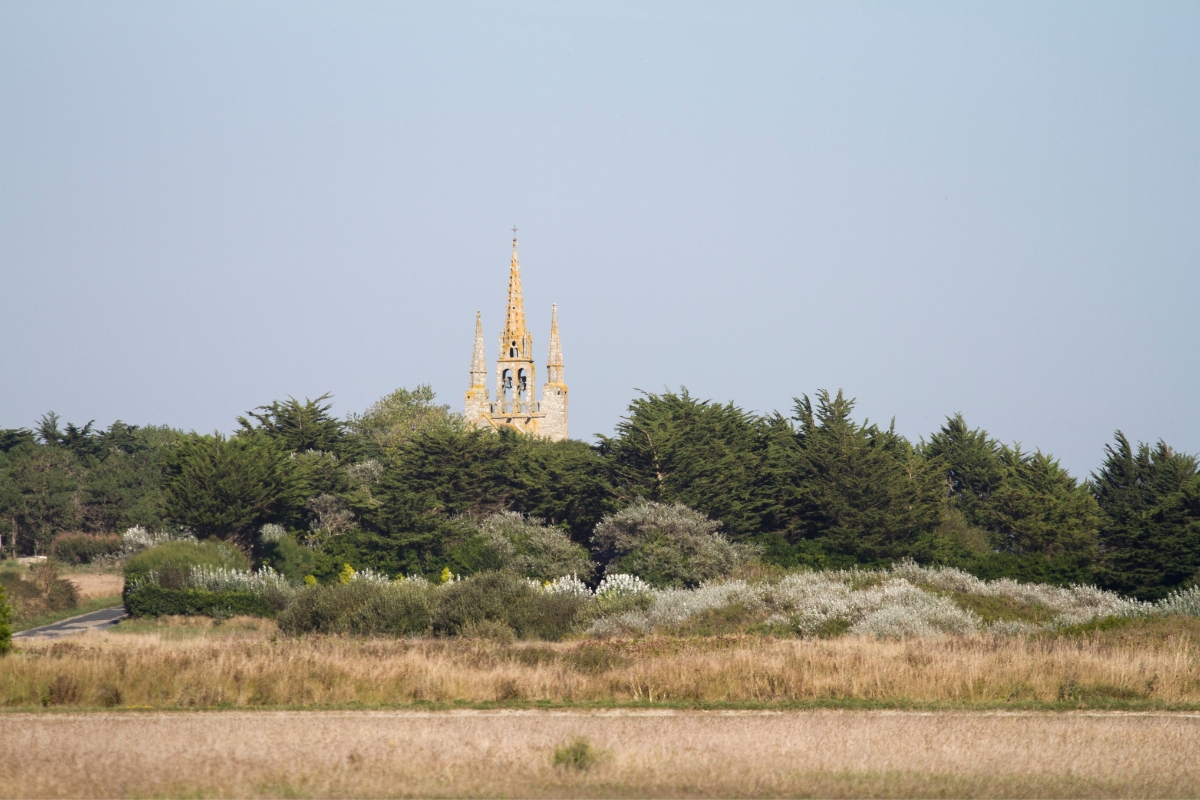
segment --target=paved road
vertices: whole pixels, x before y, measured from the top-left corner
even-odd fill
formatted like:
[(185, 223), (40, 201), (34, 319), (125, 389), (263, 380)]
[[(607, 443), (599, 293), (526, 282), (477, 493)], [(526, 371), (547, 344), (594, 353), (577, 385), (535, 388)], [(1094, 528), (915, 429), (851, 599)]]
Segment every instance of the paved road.
[(106, 628), (114, 625), (126, 616), (126, 612), (123, 606), (117, 606), (73, 617), (51, 624), (12, 634), (14, 639), (38, 637), (45, 638), (60, 638), (88, 631)]

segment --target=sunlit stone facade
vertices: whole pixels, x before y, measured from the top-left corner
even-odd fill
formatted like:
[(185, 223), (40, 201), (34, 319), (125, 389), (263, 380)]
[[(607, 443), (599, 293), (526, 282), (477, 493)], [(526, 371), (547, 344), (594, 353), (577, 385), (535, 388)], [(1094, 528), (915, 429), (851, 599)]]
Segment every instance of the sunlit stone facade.
[(524, 433), (559, 440), (568, 438), (568, 390), (563, 378), (563, 362), (558, 327), (556, 306), (552, 308), (549, 354), (547, 364), (547, 382), (538, 401), (532, 335), (526, 330), (517, 243), (514, 237), (505, 325), (500, 337), (495, 377), (495, 400), (491, 399), (487, 385), (487, 369), (481, 315), (477, 312), (474, 347), (470, 373), (470, 386), (465, 395), (464, 414), (468, 421), (481, 427), (512, 427)]

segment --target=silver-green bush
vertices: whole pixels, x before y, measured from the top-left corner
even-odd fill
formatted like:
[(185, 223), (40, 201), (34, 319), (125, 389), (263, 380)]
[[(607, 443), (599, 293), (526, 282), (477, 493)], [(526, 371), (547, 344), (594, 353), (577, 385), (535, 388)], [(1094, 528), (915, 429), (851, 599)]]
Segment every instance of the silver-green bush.
[(756, 554), (751, 548), (731, 542), (718, 531), (721, 524), (681, 504), (669, 505), (639, 500), (618, 513), (604, 517), (593, 533), (593, 547), (604, 564), (606, 575), (626, 573), (636, 576), (657, 587), (694, 587), (706, 581), (723, 578)]
[(586, 550), (569, 539), (565, 532), (558, 528), (545, 525), (543, 520), (513, 512), (500, 512), (485, 518), (477, 526), (486, 547), (500, 567), (540, 581), (550, 581), (572, 574), (586, 581), (593, 574), (595, 566)]

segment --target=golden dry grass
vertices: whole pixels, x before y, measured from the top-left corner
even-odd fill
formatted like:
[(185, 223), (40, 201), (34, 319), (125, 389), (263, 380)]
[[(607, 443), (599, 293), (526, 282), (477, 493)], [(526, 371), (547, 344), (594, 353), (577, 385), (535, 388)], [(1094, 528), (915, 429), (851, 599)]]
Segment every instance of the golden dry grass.
[(759, 637), (657, 638), (504, 645), (480, 640), (395, 640), (322, 637), (290, 638), (278, 635), (269, 621), (244, 618), (216, 627), (209, 620), (187, 619), (128, 624), (59, 642), (25, 640), (21, 652), (0, 660), (0, 705), (7, 708), (126, 706), (160, 708), (317, 706), (490, 703), (725, 705), (746, 707), (812, 704), (987, 707), (1050, 704), (1088, 708), (1200, 707), (1200, 641), (1195, 620), (1156, 619), (1111, 631), (1070, 638), (973, 637), (887, 641), (849, 637), (830, 640), (779, 640)]
[(80, 572), (73, 574), (68, 574), (61, 576), (74, 584), (79, 593), (80, 600), (86, 600), (98, 597), (111, 597), (121, 595), (124, 587), (124, 580), (123, 575), (115, 573), (94, 573)]
[[(221, 712), (178, 714), (128, 713), (5, 715), (0, 795), (28, 797), (204, 796), (371, 797), (557, 796), (734, 797), (822, 796), (835, 797), (1195, 797), (1200, 789), (1200, 717), (1181, 714), (892, 712), (809, 711), (805, 712), (507, 712)], [(554, 749), (581, 736), (603, 753), (593, 769), (582, 771), (553, 766)]]

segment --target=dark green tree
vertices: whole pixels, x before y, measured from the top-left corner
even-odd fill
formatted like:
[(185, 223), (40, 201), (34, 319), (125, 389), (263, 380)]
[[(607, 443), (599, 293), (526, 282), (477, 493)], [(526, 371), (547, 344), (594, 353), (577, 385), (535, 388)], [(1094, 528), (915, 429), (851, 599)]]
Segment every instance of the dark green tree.
[(1159, 599), (1176, 588), (1194, 581), (1200, 568), (1200, 510), (1196, 504), (1198, 472), (1196, 457), (1176, 452), (1161, 440), (1154, 448), (1142, 442), (1135, 449), (1121, 431), (1116, 431), (1114, 444), (1106, 445), (1106, 459), (1099, 472), (1092, 475), (1091, 489), (1102, 513), (1100, 532), (1101, 556), (1097, 574), (1103, 586), (1145, 599)]
[(340, 457), (351, 455), (356, 442), (347, 434), (345, 423), (330, 414), (332, 404), (325, 402), (332, 396), (327, 393), (315, 399), (307, 399), (302, 403), (290, 397), (285, 401), (275, 401), (249, 412), (248, 417), (239, 417), (238, 421), (244, 431), (261, 433), (279, 441), (283, 448), (289, 451), (301, 453), (311, 450), (333, 453)]
[(33, 445), (35, 441), (33, 432), (26, 428), (21, 428), (17, 429), (0, 429), (0, 453), (6, 453), (18, 446), (24, 444)]
[(885, 430), (866, 421), (860, 424), (850, 418), (854, 403), (840, 392), (834, 397), (821, 390), (815, 407), (807, 396), (796, 400), (795, 415), (790, 421), (777, 416), (772, 422), (766, 467), (773, 491), (769, 522), (794, 547), (816, 544), (816, 550), (834, 556), (832, 563), (878, 563), (915, 554), (921, 537), (930, 532), (940, 519), (945, 495), (937, 472), (915, 453), (911, 445), (891, 428)]
[(618, 423), (614, 437), (600, 437), (600, 452), (608, 465), (614, 491), (622, 504), (638, 498), (659, 502), (684, 504), (722, 522), (725, 533), (736, 539), (753, 535), (761, 529), (761, 470), (764, 422), (730, 403), (725, 405), (693, 399), (685, 388), (678, 393), (645, 394), (631, 402), (628, 415)]
[(253, 431), (229, 439), (219, 434), (207, 435), (191, 434), (183, 437), (172, 450), (164, 483), (165, 516), (169, 521), (191, 528), (200, 539), (213, 536), (234, 541), (248, 550), (256, 547), (258, 530), (265, 523), (294, 524), (303, 512), (304, 494), (290, 455), (276, 437)]
[(1000, 447), (998, 461), (1003, 469), (1003, 479), (976, 507), (976, 517), (987, 531), (994, 550), (1019, 555), (1035, 555), (1053, 559), (1063, 557), (1089, 561), (1096, 553), (1099, 510), (1089, 492), (1064, 470), (1055, 459), (1038, 451), (1032, 454), (1023, 454), (1019, 447)]
[(1001, 445), (989, 437), (985, 430), (969, 428), (961, 413), (947, 418), (946, 423), (921, 446), (921, 453), (934, 464), (944, 477), (948, 493), (954, 506), (960, 510), (971, 524), (980, 525), (979, 509), (1001, 485), (1005, 471), (1000, 459)]

